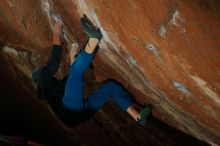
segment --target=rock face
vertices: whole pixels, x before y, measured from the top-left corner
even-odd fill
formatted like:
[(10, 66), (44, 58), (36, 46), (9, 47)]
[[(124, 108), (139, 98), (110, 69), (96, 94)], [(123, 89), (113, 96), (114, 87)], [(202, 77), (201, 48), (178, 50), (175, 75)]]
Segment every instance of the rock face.
[[(152, 1), (148, 0), (107, 0), (109, 1), (95, 0), (91, 1), (85, 0), (78, 0), (74, 1), (70, 0), (55, 1), (49, 0), (1, 0), (0, 5), (0, 41), (2, 52), (7, 55), (20, 72), (22, 72), (26, 77), (30, 78), (32, 69), (40, 64), (45, 63), (49, 55), (54, 24), (59, 15), (65, 23), (63, 37), (69, 45), (74, 41), (76, 41), (83, 45), (84, 36), (79, 24), (79, 18), (84, 12), (100, 28), (104, 36), (101, 46), (94, 63), (96, 79), (100, 81), (108, 78), (112, 78), (121, 82), (135, 97), (141, 104), (152, 103), (155, 108), (153, 115), (171, 126), (211, 144), (220, 144), (220, 55), (220, 3), (218, 0), (208, 1), (196, 0), (192, 1), (188, 0), (156, 0)], [(61, 67), (66, 65), (64, 60)], [(65, 70), (62, 68), (61, 76)]]

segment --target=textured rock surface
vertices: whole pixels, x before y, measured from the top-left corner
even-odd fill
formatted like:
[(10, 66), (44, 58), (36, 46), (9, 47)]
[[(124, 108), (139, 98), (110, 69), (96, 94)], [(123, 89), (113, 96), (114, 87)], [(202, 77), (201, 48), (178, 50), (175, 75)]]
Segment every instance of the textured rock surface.
[[(32, 69), (36, 66), (45, 62), (49, 55), (54, 23), (59, 15), (63, 20), (65, 25), (64, 30), (64, 37), (69, 44), (75, 40), (81, 44), (85, 37), (79, 25), (79, 18), (82, 13), (87, 14), (102, 30), (104, 37), (98, 54), (94, 64), (97, 80), (103, 80), (107, 78), (113, 78), (119, 81), (134, 94), (136, 99), (141, 103), (152, 103), (155, 107), (154, 116), (172, 126), (211, 144), (220, 144), (220, 71), (220, 4), (218, 0), (209, 1), (197, 0), (192, 1), (188, 0), (175, 0), (171, 1), (157, 0), (152, 1), (146, 0), (110, 0), (106, 1), (98, 0), (78, 0), (74, 1), (68, 0), (57, 1), (45, 0), (36, 1), (34, 0), (1, 0), (0, 5), (0, 41), (2, 52), (8, 55), (11, 61), (21, 73), (29, 77)], [(65, 67), (65, 62), (64, 60), (61, 67)], [(62, 68), (61, 76), (65, 70)]]

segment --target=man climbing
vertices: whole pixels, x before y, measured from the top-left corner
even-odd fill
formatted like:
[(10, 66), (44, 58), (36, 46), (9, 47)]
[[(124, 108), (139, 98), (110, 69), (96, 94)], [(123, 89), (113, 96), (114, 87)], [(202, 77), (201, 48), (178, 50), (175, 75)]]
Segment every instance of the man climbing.
[[(68, 125), (73, 126), (89, 119), (93, 116), (96, 111), (103, 107), (106, 102), (112, 97), (122, 110), (127, 112), (132, 118), (143, 126), (144, 126), (148, 117), (151, 112), (151, 106), (147, 106), (139, 112), (132, 106), (131, 96), (120, 84), (115, 81), (106, 81), (100, 88), (95, 91), (84, 101), (84, 74), (93, 60), (96, 54), (98, 48), (98, 44), (101, 40), (103, 36), (99, 28), (95, 27), (88, 18), (84, 15), (80, 20), (83, 29), (89, 38), (89, 39), (85, 47), (81, 49), (75, 61), (72, 62), (67, 80), (62, 80), (61, 85), (66, 81), (65, 86), (65, 90), (63, 95), (61, 99), (61, 109), (59, 113), (57, 113), (58, 117)], [(38, 84), (38, 88), (40, 88), (40, 91), (46, 94), (42, 93), (45, 99), (53, 101), (53, 93), (58, 91), (47, 91), (52, 87), (57, 83), (51, 80), (56, 80), (53, 76), (56, 71), (57, 70), (61, 55), (55, 55), (54, 51), (56, 48), (60, 48), (58, 52), (61, 53), (60, 39), (57, 38), (57, 34), (61, 32), (60, 31), (62, 25), (61, 21), (56, 24), (57, 29), (55, 29), (54, 38), (54, 45), (52, 55), (50, 59), (48, 64), (44, 67), (39, 68), (33, 72), (32, 77), (34, 81)], [(52, 81), (51, 84), (46, 82)], [(51, 87), (46, 87), (50, 84)], [(50, 67), (52, 63), (53, 67)]]

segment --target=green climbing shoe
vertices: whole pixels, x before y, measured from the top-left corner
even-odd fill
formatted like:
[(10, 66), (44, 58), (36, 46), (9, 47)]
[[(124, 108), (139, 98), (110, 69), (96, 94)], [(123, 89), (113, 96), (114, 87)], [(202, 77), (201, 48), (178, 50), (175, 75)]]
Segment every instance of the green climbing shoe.
[(101, 40), (103, 36), (100, 30), (100, 28), (97, 28), (88, 18), (85, 14), (84, 14), (82, 18), (80, 19), (81, 25), (83, 29), (90, 39), (91, 38), (96, 38), (100, 41)]
[(141, 126), (145, 126), (146, 123), (148, 118), (149, 118), (150, 115), (152, 111), (152, 106), (150, 105), (148, 105), (138, 113), (141, 115), (141, 119), (138, 121)]

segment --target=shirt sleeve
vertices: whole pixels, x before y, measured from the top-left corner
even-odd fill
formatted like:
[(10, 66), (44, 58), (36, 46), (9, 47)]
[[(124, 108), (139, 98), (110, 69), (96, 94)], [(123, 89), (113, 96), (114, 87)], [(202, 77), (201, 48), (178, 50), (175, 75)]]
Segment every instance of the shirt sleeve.
[(59, 67), (60, 61), (61, 59), (62, 49), (61, 45), (53, 45), (53, 48), (50, 59), (48, 61), (47, 65), (45, 67), (45, 76), (48, 78), (52, 78), (54, 74), (55, 74)]

